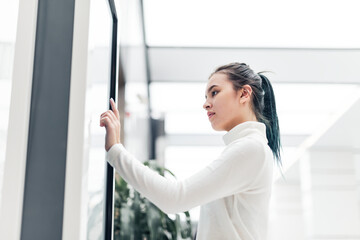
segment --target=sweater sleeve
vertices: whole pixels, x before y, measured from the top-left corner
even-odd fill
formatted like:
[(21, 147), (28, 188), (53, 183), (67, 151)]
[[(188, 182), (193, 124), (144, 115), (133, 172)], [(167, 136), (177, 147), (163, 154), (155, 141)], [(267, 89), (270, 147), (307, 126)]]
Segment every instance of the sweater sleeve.
[(195, 174), (183, 180), (168, 179), (162, 176), (148, 167), (144, 165), (125, 149), (122, 144), (116, 144), (111, 147), (107, 154), (107, 160), (123, 178), (139, 192), (166, 213), (176, 213), (186, 211), (192, 208), (215, 200), (224, 197), (250, 189), (252, 184), (256, 179), (264, 167), (265, 163), (264, 148), (261, 143), (247, 138), (246, 141), (240, 141), (233, 143), (226, 147), (219, 157), (213, 161), (207, 166)]

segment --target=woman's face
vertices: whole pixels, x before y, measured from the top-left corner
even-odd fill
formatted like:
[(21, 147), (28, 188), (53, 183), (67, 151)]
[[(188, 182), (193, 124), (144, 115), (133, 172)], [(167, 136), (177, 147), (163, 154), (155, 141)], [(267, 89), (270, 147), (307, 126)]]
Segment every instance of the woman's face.
[(241, 97), (242, 95), (243, 89), (237, 90), (239, 91), (234, 91), (232, 82), (228, 78), (226, 74), (222, 73), (216, 73), (211, 76), (208, 82), (206, 89), (205, 96), (206, 100), (203, 107), (206, 110), (213, 129), (219, 131), (228, 131), (243, 121), (244, 101)]

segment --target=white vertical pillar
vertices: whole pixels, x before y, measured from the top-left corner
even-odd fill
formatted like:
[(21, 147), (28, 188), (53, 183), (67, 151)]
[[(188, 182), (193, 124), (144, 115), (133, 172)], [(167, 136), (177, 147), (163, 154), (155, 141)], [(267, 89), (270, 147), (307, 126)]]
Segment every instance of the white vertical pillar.
[(308, 239), (310, 234), (313, 230), (312, 229), (313, 223), (312, 212), (313, 210), (311, 186), (311, 180), (310, 159), (310, 155), (308, 151), (307, 150), (299, 160), (299, 165), (301, 184), (302, 203), (303, 209), (304, 234), (304, 238)]
[(308, 239), (356, 239), (360, 238), (360, 224), (358, 192), (358, 188), (355, 164), (355, 154), (351, 150), (347, 151), (337, 151), (333, 149), (313, 149), (309, 151), (309, 157), (306, 161), (302, 169), (302, 180), (304, 183), (303, 193), (305, 210), (304, 215), (307, 226), (306, 231)]
[(85, 125), (85, 107), (87, 84), (88, 39), (89, 23), (90, 0), (75, 0), (74, 21), (73, 44), (72, 54), (71, 81), (69, 107), (68, 133), (67, 150), (65, 188), (63, 226), (62, 239), (66, 240), (68, 239), (85, 240), (86, 236), (87, 212), (88, 205), (86, 201), (87, 197), (87, 159), (84, 154), (89, 147), (86, 142), (88, 133)]
[(22, 216), (26, 162), (27, 153), (29, 120), (33, 71), (33, 66), (36, 29), (38, 0), (19, 0), (19, 12), (18, 17), (14, 59), (10, 110), (5, 161), (4, 168), (2, 195), (2, 199), (0, 207), (0, 239), (12, 240), (16, 240), (20, 239)]
[(358, 209), (357, 213), (360, 219), (360, 152), (358, 148), (355, 155), (354, 154), (355, 170), (356, 176), (357, 194), (357, 203)]
[(299, 163), (295, 163), (285, 174), (285, 180), (279, 178), (273, 185), (272, 195), (270, 203), (269, 222), (269, 240), (289, 239), (294, 240), (304, 240), (304, 232), (303, 211), (301, 190), (299, 168)]

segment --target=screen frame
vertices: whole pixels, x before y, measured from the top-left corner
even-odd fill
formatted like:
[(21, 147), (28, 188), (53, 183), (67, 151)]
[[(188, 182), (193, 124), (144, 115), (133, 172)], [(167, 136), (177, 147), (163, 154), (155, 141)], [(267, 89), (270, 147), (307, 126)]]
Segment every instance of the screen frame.
[[(104, 234), (105, 234), (104, 239), (107, 240), (112, 240), (113, 232), (113, 206), (114, 200), (113, 202), (114, 192), (114, 170), (112, 166), (107, 162), (106, 171), (105, 182), (106, 186), (105, 193), (105, 210), (104, 215), (105, 213), (104, 219), (105, 223)], [(118, 20), (116, 8), (114, 0), (108, 0), (109, 8), (112, 18), (112, 31), (111, 54), (111, 58), (110, 65), (111, 63), (110, 76), (110, 92), (109, 94), (110, 98), (116, 99), (116, 83), (117, 77), (116, 79), (117, 73), (117, 46)], [(109, 109), (111, 109), (110, 101), (109, 103)]]

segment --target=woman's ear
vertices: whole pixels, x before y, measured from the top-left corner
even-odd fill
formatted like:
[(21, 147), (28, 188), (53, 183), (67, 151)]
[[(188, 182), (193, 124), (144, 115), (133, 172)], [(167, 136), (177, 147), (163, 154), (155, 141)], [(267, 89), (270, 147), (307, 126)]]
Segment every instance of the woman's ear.
[(244, 85), (242, 89), (241, 88), (241, 93), (240, 102), (243, 103), (247, 101), (250, 101), (252, 93), (252, 87), (251, 89), (250, 85)]

